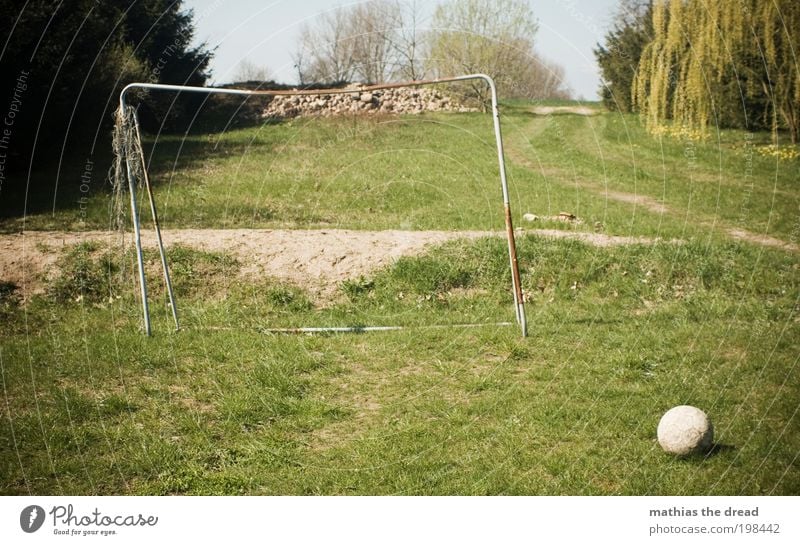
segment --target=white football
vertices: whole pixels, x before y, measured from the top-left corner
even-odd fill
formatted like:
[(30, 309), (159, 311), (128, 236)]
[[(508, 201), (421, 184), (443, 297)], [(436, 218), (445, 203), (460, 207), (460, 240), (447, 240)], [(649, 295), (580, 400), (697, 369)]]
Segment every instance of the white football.
[(711, 448), (713, 441), (713, 426), (705, 413), (696, 407), (683, 405), (674, 407), (666, 412), (662, 417), (657, 428), (657, 436), (659, 444), (666, 452), (680, 456), (684, 456), (704, 452)]

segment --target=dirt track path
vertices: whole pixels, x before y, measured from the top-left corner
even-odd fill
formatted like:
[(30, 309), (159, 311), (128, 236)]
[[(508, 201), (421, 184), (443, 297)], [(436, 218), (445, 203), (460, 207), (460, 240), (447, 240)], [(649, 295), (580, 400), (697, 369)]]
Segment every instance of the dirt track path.
[[(429, 247), (456, 239), (472, 239), (489, 236), (505, 236), (502, 232), (476, 231), (359, 231), (328, 229), (324, 230), (208, 229), (164, 230), (163, 236), (166, 246), (179, 245), (202, 250), (228, 253), (241, 262), (240, 274), (246, 278), (272, 277), (300, 285), (319, 296), (330, 295), (342, 281), (369, 274), (392, 263), (402, 256), (419, 254)], [(85, 241), (95, 241), (112, 248), (132, 247), (131, 233), (123, 235), (117, 232), (99, 231), (75, 232), (29, 231), (22, 234), (0, 235), (0, 280), (13, 282), (27, 295), (43, 292), (47, 277), (55, 270), (57, 261), (65, 248)], [(518, 232), (548, 238), (569, 238), (600, 247), (630, 244), (651, 244), (653, 239), (614, 236), (592, 233), (541, 229)], [(154, 232), (143, 231), (143, 245), (148, 248), (156, 248)]]
[[(686, 214), (679, 214), (667, 205), (648, 195), (611, 190), (599, 184), (592, 183), (588, 181), (569, 177), (570, 185), (577, 185), (601, 198), (629, 204), (641, 207), (655, 214), (679, 217), (684, 220)], [(740, 228), (736, 228), (722, 224), (719, 220), (699, 219), (698, 224), (707, 226), (711, 228), (717, 227), (734, 239), (766, 247), (777, 248), (793, 252), (800, 252), (800, 245), (763, 234), (756, 233)], [(537, 172), (541, 172), (542, 168), (529, 159), (517, 146), (514, 141), (507, 141), (505, 149), (508, 159), (519, 165)], [(550, 176), (552, 180), (557, 182), (562, 179), (558, 176)], [(591, 115), (588, 113), (566, 111), (578, 115)], [(551, 112), (539, 111), (534, 113), (546, 114)]]
[(537, 106), (529, 110), (536, 115), (569, 114), (587, 116), (597, 115), (602, 111), (599, 109), (586, 106)]

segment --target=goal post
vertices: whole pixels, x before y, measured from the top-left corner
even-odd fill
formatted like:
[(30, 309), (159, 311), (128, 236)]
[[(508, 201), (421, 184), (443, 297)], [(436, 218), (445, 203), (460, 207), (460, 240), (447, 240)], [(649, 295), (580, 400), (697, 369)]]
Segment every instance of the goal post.
[[(484, 80), (490, 88), (491, 106), (501, 184), (511, 277), (511, 283), (516, 321), (523, 337), (527, 336), (527, 326), (521, 285), (505, 164), (496, 85), (490, 76), (483, 74), (469, 74), (460, 76), (374, 85), (355, 88), (288, 90), (254, 90), (202, 87), (147, 83), (132, 83), (123, 88), (119, 97), (119, 107), (115, 137), (116, 152), (124, 157), (117, 157), (117, 171), (121, 170), (121, 161), (125, 162), (124, 169), (129, 194), (137, 261), (138, 283), (141, 295), (144, 333), (149, 336), (152, 332), (145, 275), (139, 211), (137, 206), (136, 187), (138, 181), (146, 191), (172, 314), (176, 329), (180, 328), (176, 301), (172, 285), (155, 202), (141, 145), (141, 134), (135, 110), (126, 103), (127, 92), (137, 89), (188, 93), (223, 94), (245, 96), (282, 96), (350, 94), (405, 87), (414, 87), (474, 80)], [(118, 132), (130, 131), (126, 138)]]

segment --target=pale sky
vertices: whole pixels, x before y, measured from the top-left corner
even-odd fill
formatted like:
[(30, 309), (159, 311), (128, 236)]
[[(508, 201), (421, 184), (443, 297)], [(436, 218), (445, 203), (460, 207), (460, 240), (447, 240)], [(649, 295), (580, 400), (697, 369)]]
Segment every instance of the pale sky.
[[(258, 66), (266, 66), (276, 80), (287, 83), (296, 83), (297, 77), (291, 58), (301, 23), (312, 20), (321, 13), (339, 7), (360, 3), (356, 1), (324, 0), (185, 0), (184, 6), (194, 10), (197, 41), (206, 41), (216, 52), (212, 65), (212, 78), (215, 83), (231, 82), (241, 60), (246, 60)], [(567, 82), (579, 99), (596, 100), (599, 86), (599, 74), (592, 50), (608, 28), (618, 0), (528, 0), (541, 27), (535, 38), (536, 49), (544, 56), (559, 63), (565, 68)], [(440, 0), (417, 0), (424, 14), (430, 15)], [(425, 29), (428, 21), (423, 21), (420, 26)]]

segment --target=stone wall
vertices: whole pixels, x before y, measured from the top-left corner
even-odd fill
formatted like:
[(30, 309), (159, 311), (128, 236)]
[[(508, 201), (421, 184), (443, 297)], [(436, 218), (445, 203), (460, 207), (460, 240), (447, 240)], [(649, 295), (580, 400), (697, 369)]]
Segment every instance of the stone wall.
[(324, 116), (383, 113), (398, 114), (415, 114), (434, 111), (452, 111), (463, 112), (476, 110), (464, 106), (440, 90), (429, 88), (413, 88), (409, 87), (371, 91), (365, 91), (356, 86), (351, 94), (331, 95), (275, 96), (262, 114), (266, 118), (288, 118), (310, 116)]

